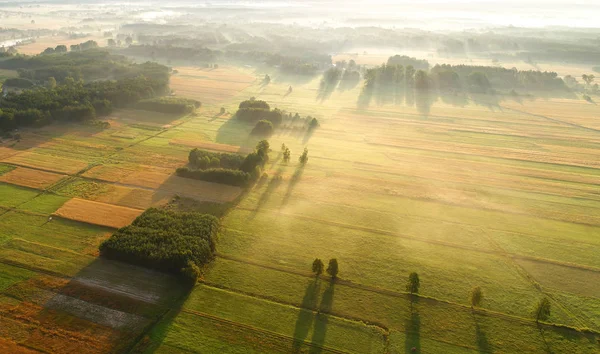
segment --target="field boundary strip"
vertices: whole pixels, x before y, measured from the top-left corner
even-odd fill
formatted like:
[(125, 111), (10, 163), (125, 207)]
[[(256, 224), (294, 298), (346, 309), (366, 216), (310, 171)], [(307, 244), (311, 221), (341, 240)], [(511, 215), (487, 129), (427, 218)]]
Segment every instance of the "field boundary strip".
[[(335, 282), (339, 285), (371, 292), (398, 298), (408, 298), (411, 296), (418, 296), (420, 300), (429, 301), (433, 303), (441, 303), (461, 308), (485, 316), (500, 318), (511, 321), (516, 321), (525, 324), (531, 325), (536, 323), (535, 320), (492, 310), (480, 308), (471, 308), (471, 306), (437, 298), (418, 294), (413, 294), (395, 291), (378, 287), (370, 286), (338, 278)], [(240, 258), (216, 253), (217, 257), (241, 263), (291, 274), (301, 276), (308, 278), (315, 278), (314, 274), (305, 272), (288, 269)], [(539, 321), (539, 323), (554, 327), (560, 327), (578, 332), (578, 329), (564, 324)], [(218, 285), (216, 287), (213, 283), (206, 283), (215, 287), (225, 289), (243, 294), (245, 292)], [(371, 323), (367, 320), (359, 319), (354, 319), (343, 316), (336, 316), (346, 318), (350, 320), (363, 322), (367, 324)], [(265, 300), (286, 304), (286, 303), (265, 296)], [(589, 330), (589, 333), (600, 334), (597, 330)], [(377, 326), (387, 329), (387, 326), (372, 323)], [(319, 277), (324, 280), (330, 280), (324, 276)], [(260, 295), (248, 295), (256, 297), (263, 297)]]

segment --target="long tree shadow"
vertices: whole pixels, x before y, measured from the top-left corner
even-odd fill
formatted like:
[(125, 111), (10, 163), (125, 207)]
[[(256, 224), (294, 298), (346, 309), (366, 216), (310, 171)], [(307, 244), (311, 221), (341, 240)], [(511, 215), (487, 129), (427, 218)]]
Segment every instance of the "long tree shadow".
[(419, 296), (410, 295), (411, 299), (411, 311), (410, 318), (406, 320), (405, 325), (405, 353), (421, 353), (420, 340), (420, 316), (416, 307), (415, 306), (419, 301)]
[(544, 349), (547, 354), (554, 354), (550, 345), (545, 336), (544, 330), (541, 324), (538, 323), (537, 325), (540, 335), (542, 338), (544, 345)]
[(334, 295), (334, 282), (330, 282), (328, 288), (324, 292), (322, 296), (317, 315), (316, 315), (311, 342), (313, 345), (308, 353), (314, 354), (318, 354), (322, 352), (325, 341), (328, 323), (328, 317), (327, 313), (330, 313), (332, 308)]
[(282, 183), (282, 177), (283, 168), (279, 168), (268, 183), (265, 189), (261, 195), (258, 201), (255, 209), (250, 216), (252, 220), (262, 208), (268, 201), (270, 197), (275, 191)]
[(304, 342), (307, 337), (315, 317), (313, 310), (316, 308), (321, 284), (320, 279), (316, 278), (309, 283), (305, 291), (301, 306), (302, 308), (299, 312), (295, 325), (294, 333), (293, 335), (294, 339), (292, 347), (294, 353), (299, 352), (303, 346)]
[(483, 330), (475, 318), (475, 326), (476, 342), (478, 349), (479, 353), (484, 354), (488, 354), (493, 352), (485, 331)]
[(296, 169), (290, 180), (285, 194), (282, 200), (282, 204), (280, 205), (284, 206), (288, 203), (294, 189), (297, 184), (300, 180), (304, 170), (304, 165), (300, 164)]

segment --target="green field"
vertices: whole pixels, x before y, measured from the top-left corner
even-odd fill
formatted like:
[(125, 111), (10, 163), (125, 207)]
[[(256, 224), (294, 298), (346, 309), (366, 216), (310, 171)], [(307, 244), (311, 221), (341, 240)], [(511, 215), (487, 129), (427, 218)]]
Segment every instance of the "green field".
[[(108, 118), (112, 125), (105, 130), (85, 125), (56, 125), (22, 130), (22, 141), (1, 150), (0, 175), (20, 165), (69, 175), (43, 192), (0, 182), (0, 334), (21, 345), (47, 352), (62, 352), (225, 353), (597, 353), (600, 349), (600, 133), (575, 121), (568, 109), (544, 116), (542, 100), (522, 103), (520, 109), (507, 101), (492, 107), (471, 102), (461, 107), (437, 100), (426, 115), (412, 106), (392, 105), (355, 109), (359, 89), (333, 93), (325, 102), (316, 100), (319, 79), (295, 85), (292, 95), (284, 95), (290, 83), (272, 73), (273, 80), (267, 87), (256, 84), (221, 95), (223, 88), (216, 88), (209, 103), (192, 115), (172, 116), (133, 110), (116, 111)], [(317, 117), (321, 127), (311, 133), (283, 124), (270, 139), (272, 151), (265, 169), (266, 177), (253, 186), (223, 218), (215, 260), (206, 267), (201, 283), (189, 290), (169, 276), (96, 258), (98, 245), (115, 230), (52, 216), (72, 197), (131, 207), (164, 202), (158, 190), (172, 182), (173, 177), (160, 175), (186, 164), (190, 149), (204, 146), (231, 149), (254, 147), (258, 139), (249, 135), (253, 126), (218, 113), (221, 107), (234, 113), (239, 102), (252, 96), (268, 101), (274, 107)], [(339, 260), (339, 279), (315, 278), (310, 269), (314, 258)], [(545, 296), (552, 304), (551, 316), (537, 325), (532, 316), (534, 305)], [(405, 283), (410, 272), (418, 272), (422, 283), (418, 297), (406, 293)], [(482, 287), (485, 299), (473, 310), (468, 298), (474, 286)], [(266, 73), (247, 68), (230, 68), (230, 75), (262, 76)], [(55, 333), (38, 334), (27, 324), (46, 322)], [(280, 147), (283, 142), (292, 150), (291, 162), (283, 163)], [(126, 179), (135, 172), (153, 170), (146, 180)], [(308, 147), (309, 162), (302, 167), (297, 159), (304, 147)], [(196, 85), (205, 82), (199, 69)], [(3, 334), (2, 325), (17, 334)], [(122, 324), (136, 323), (128, 332)]]

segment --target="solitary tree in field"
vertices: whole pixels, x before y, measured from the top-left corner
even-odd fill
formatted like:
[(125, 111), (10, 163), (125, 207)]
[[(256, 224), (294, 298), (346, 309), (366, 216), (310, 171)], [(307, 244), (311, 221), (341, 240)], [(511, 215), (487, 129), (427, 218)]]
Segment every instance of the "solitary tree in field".
[(419, 275), (415, 272), (413, 272), (409, 275), (408, 280), (406, 286), (406, 290), (412, 294), (417, 294), (419, 290), (420, 284)]
[(474, 287), (471, 292), (471, 306), (472, 308), (478, 306), (481, 302), (483, 298), (483, 294), (482, 289), (478, 286), (476, 287)]
[(338, 271), (339, 271), (337, 259), (333, 258), (334, 259), (330, 259), (327, 270), (326, 271), (331, 277), (332, 279), (336, 279), (337, 277)]
[(287, 149), (287, 146), (283, 143), (282, 142), (281, 149), (282, 153), (286, 151), (285, 150)]
[(537, 323), (541, 320), (547, 320), (549, 317), (551, 313), (551, 305), (550, 301), (546, 298), (542, 298), (538, 303), (535, 308), (533, 313)]
[(302, 154), (299, 158), (299, 162), (303, 165), (307, 163), (308, 159), (308, 150), (309, 149), (305, 148)]
[(588, 74), (583, 74), (582, 77), (583, 81), (585, 81), (588, 86), (594, 81), (595, 77), (593, 74), (587, 75)]
[(285, 163), (289, 162), (289, 161), (291, 157), (291, 153), (289, 149), (289, 148), (286, 147), (285, 151), (283, 153), (283, 160)]
[(323, 273), (323, 271), (324, 265), (321, 259), (317, 258), (313, 261), (312, 268), (313, 273), (315, 273), (317, 277)]

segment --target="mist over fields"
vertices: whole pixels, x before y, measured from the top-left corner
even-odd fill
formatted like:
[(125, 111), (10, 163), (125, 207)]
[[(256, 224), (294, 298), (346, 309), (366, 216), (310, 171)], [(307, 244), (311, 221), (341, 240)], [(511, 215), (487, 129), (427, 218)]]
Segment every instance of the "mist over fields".
[(600, 353), (600, 2), (579, 0), (269, 1), (0, 1), (0, 353), (171, 353), (374, 353), (381, 354)]

